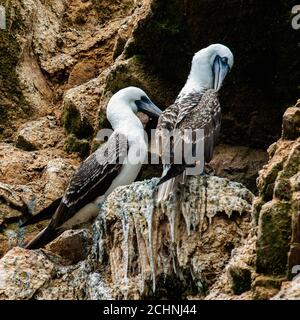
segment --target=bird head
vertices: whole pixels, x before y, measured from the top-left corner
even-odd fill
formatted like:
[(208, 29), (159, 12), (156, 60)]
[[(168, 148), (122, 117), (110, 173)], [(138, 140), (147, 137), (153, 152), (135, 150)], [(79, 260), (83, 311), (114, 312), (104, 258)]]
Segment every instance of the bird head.
[(141, 112), (147, 115), (151, 118), (157, 118), (161, 115), (162, 111), (155, 105), (144, 91), (139, 88), (135, 87), (128, 87), (119, 91), (113, 95), (108, 104), (107, 111), (107, 117), (109, 121), (113, 124), (114, 122), (118, 121), (122, 118), (130, 117), (132, 113)]
[(194, 85), (199, 84), (197, 85), (203, 89), (214, 89), (217, 91), (222, 87), (224, 80), (226, 76), (232, 68), (234, 63), (234, 58), (231, 50), (227, 47), (221, 44), (213, 44), (208, 47), (201, 50), (196, 53), (193, 58), (191, 72), (189, 78), (190, 82), (194, 82)]

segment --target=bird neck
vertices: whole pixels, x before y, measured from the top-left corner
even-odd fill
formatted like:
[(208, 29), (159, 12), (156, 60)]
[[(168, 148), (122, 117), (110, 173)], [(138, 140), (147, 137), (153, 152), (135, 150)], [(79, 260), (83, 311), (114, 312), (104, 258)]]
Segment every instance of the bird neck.
[(203, 93), (207, 90), (213, 88), (213, 74), (211, 66), (209, 63), (196, 64), (194, 61), (187, 81), (185, 85), (181, 91), (179, 95), (179, 97), (183, 97), (189, 95), (193, 93)]
[(144, 129), (142, 124), (140, 120), (131, 109), (131, 108), (125, 105), (115, 110), (110, 110), (109, 119), (113, 129), (118, 132), (124, 135), (128, 139), (129, 144), (140, 143), (145, 141), (144, 134)]
[(129, 128), (130, 127), (137, 127), (143, 128), (142, 124), (138, 117), (134, 113), (129, 105), (121, 101), (118, 101), (115, 103), (110, 102), (107, 108), (107, 117), (111, 125), (114, 130), (119, 129), (123, 127)]
[(140, 165), (144, 163), (147, 158), (148, 152), (148, 142), (147, 137), (142, 124), (136, 115), (132, 112), (133, 117), (127, 117), (127, 119), (122, 118), (114, 128), (115, 132), (117, 132), (125, 136), (129, 146), (127, 158), (129, 166), (136, 165)]

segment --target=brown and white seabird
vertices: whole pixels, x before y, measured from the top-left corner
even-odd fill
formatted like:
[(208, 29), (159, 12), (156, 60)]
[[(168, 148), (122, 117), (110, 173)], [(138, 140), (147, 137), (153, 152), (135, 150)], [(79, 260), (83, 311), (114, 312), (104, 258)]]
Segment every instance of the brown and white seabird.
[[(56, 202), (52, 207), (58, 206), (48, 226), (35, 237), (26, 247), (28, 249), (35, 249), (45, 245), (54, 239), (64, 231), (80, 224), (84, 223), (97, 216), (99, 212), (99, 206), (104, 200), (116, 187), (130, 184), (135, 180), (148, 154), (148, 146), (145, 137), (143, 125), (136, 115), (137, 112), (142, 112), (151, 117), (158, 118), (161, 114), (161, 110), (155, 106), (144, 91), (135, 87), (128, 87), (117, 92), (111, 99), (108, 104), (107, 111), (107, 117), (114, 131), (106, 143), (84, 161), (71, 179), (67, 188), (61, 200)], [(33, 218), (34, 222), (39, 218)]]
[[(221, 44), (213, 44), (206, 48), (201, 50), (194, 55), (191, 70), (189, 76), (185, 85), (179, 94), (175, 102), (163, 112), (159, 119), (156, 133), (159, 152), (162, 157), (167, 148), (170, 153), (169, 163), (165, 163), (163, 175), (159, 183), (158, 202), (160, 202), (167, 199), (169, 194), (176, 190), (178, 183), (185, 183), (186, 169), (192, 165), (184, 161), (180, 164), (175, 162), (176, 144), (181, 139), (169, 139), (173, 132), (176, 132), (175, 136), (179, 136), (186, 145), (191, 144), (193, 151), (193, 146), (200, 141), (193, 133), (202, 130), (202, 141), (204, 152), (202, 162), (209, 163), (213, 156), (213, 152), (219, 135), (221, 122), (221, 109), (218, 96), (218, 92), (222, 86), (224, 79), (233, 66), (234, 58), (232, 53), (229, 48)], [(200, 167), (203, 168), (199, 174), (203, 174), (205, 163), (201, 163)], [(189, 130), (190, 135), (185, 135), (186, 130)]]

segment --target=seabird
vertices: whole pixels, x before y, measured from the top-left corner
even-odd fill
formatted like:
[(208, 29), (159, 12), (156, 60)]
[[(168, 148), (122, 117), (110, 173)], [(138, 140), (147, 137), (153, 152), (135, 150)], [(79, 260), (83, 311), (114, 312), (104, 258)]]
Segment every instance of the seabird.
[(107, 117), (114, 131), (106, 143), (84, 161), (71, 179), (67, 188), (57, 208), (48, 226), (35, 237), (26, 247), (28, 249), (34, 249), (42, 247), (54, 239), (64, 231), (80, 224), (84, 223), (97, 216), (99, 212), (99, 206), (104, 200), (116, 187), (130, 184), (135, 180), (138, 175), (142, 165), (148, 154), (148, 146), (145, 137), (143, 125), (135, 113), (142, 112), (151, 117), (158, 118), (162, 113), (160, 109), (156, 107), (144, 91), (135, 87), (128, 87), (117, 92), (110, 100), (107, 107)]
[[(174, 191), (179, 183), (185, 183), (186, 170), (189, 166), (187, 163), (179, 164), (174, 163), (174, 152), (176, 152), (175, 140), (170, 141), (169, 136), (165, 139), (166, 132), (171, 133), (176, 131), (184, 142), (191, 144), (195, 146), (195, 137), (186, 139), (184, 131), (187, 130), (195, 131), (201, 129), (204, 134), (204, 162), (209, 163), (212, 158), (215, 145), (219, 134), (221, 122), (221, 109), (218, 97), (218, 92), (222, 86), (224, 79), (233, 66), (234, 60), (233, 55), (229, 48), (221, 44), (214, 44), (201, 50), (194, 55), (191, 70), (189, 76), (185, 85), (179, 94), (174, 104), (167, 108), (162, 114), (159, 119), (156, 133), (160, 155), (162, 156), (166, 148), (166, 140), (170, 145), (170, 160), (169, 164), (164, 164), (164, 169), (162, 177), (159, 183), (158, 202), (167, 199), (168, 195)], [(205, 167), (203, 162), (201, 168)], [(203, 171), (198, 173), (203, 175)]]

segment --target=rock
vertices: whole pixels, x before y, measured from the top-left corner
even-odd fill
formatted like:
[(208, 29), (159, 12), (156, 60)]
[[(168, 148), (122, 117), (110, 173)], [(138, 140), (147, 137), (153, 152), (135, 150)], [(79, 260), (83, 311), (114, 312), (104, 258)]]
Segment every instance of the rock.
[[(44, 21), (48, 21), (49, 26), (48, 30), (50, 34), (55, 24), (48, 15), (49, 11), (45, 10), (45, 6), (41, 5), (40, 1), (35, 3), (32, 1), (19, 1), (13, 0), (9, 4), (1, 2), (6, 6), (7, 26), (9, 27), (1, 32), (1, 47), (0, 49), (2, 57), (0, 74), (1, 82), (1, 110), (1, 117), (4, 121), (4, 137), (10, 137), (14, 135), (18, 127), (19, 123), (33, 115), (38, 116), (44, 115), (46, 110), (48, 111), (51, 98), (52, 92), (43, 75), (36, 57), (33, 53), (31, 44), (33, 37), (37, 48), (38, 45), (33, 33), (38, 37), (42, 35), (40, 24), (42, 15)], [(46, 39), (44, 38), (44, 48), (48, 48), (45, 44)], [(33, 19), (36, 19), (37, 23), (33, 25)], [(55, 0), (55, 6), (60, 0)], [(32, 12), (36, 10), (37, 17)], [(37, 26), (37, 30), (32, 26)]]
[[(43, 223), (28, 227), (24, 229), (19, 229), (19, 221), (28, 218), (28, 214), (36, 214), (55, 200), (61, 197), (72, 174), (79, 163), (77, 158), (73, 158), (62, 152), (50, 150), (44, 150), (32, 152), (27, 152), (16, 148), (7, 144), (1, 144), (0, 151), (1, 180), (7, 183), (0, 183), (0, 205), (1, 209), (0, 224), (3, 234), (2, 240), (6, 243), (1, 247), (9, 249), (15, 245), (22, 245), (36, 235), (45, 226)], [(5, 253), (2, 249), (1, 256)]]
[(300, 138), (294, 136), (291, 132), (295, 132), (294, 120), (297, 121), (297, 108), (291, 108), (286, 111), (284, 118), (283, 131), (283, 138), (269, 148), (270, 161), (260, 172), (258, 183), (259, 195), (254, 204), (254, 214), (258, 220), (257, 260), (256, 265), (258, 272), (267, 275), (290, 275), (293, 266), (300, 264), (299, 247), (300, 241), (298, 221), (299, 205), (299, 184), (298, 179), (300, 168)]
[(84, 229), (82, 230), (70, 230), (66, 231), (47, 246), (47, 249), (53, 253), (60, 256), (66, 260), (67, 260), (69, 265), (75, 264), (86, 259), (90, 251), (92, 243), (92, 235), (88, 230)]
[(0, 261), (0, 298), (3, 299), (15, 300), (24, 299), (31, 299), (37, 290), (50, 281), (51, 275), (54, 271), (54, 266), (41, 251), (32, 252), (16, 247), (7, 253)]
[(297, 139), (300, 135), (300, 108), (296, 106), (295, 107), (287, 109), (283, 117), (283, 133), (282, 135), (283, 139), (292, 140)]
[(240, 295), (245, 292), (249, 291), (251, 288), (252, 281), (250, 268), (246, 266), (247, 267), (233, 266), (231, 265), (228, 269), (229, 274), (231, 279), (233, 293), (236, 295)]
[(236, 248), (232, 249), (229, 261), (217, 280), (210, 289), (208, 294), (205, 298), (205, 300), (246, 300), (253, 299), (253, 293), (251, 290), (252, 282), (255, 277), (255, 266), (256, 244), (256, 236), (253, 234), (253, 229), (248, 238), (242, 241), (241, 245)]
[(254, 289), (253, 298), (255, 300), (269, 300), (277, 294), (279, 290), (275, 288), (255, 287), (257, 288)]
[(78, 159), (58, 150), (44, 150), (31, 152), (27, 152), (16, 148), (8, 144), (0, 144), (0, 151), (1, 180), (6, 183), (14, 185), (25, 185), (34, 188), (40, 192), (42, 184), (44, 187), (49, 179), (53, 180), (57, 184), (59, 180), (64, 182), (59, 186), (58, 184), (52, 189), (61, 190), (63, 185), (64, 185), (79, 163)]
[[(190, 205), (176, 210), (176, 198), (171, 198), (161, 207), (155, 207), (153, 195), (157, 179), (136, 183), (128, 187), (120, 187), (111, 194), (103, 205), (94, 225), (93, 246), (90, 253), (91, 234), (85, 230), (67, 231), (47, 246), (47, 250), (30, 251), (19, 248), (12, 249), (0, 261), (0, 296), (4, 299), (92, 299), (114, 298), (169, 297), (184, 297), (191, 294), (204, 296), (206, 292), (218, 279), (231, 255), (231, 250), (240, 246), (250, 232), (250, 215), (252, 194), (241, 185), (216, 177), (190, 177), (188, 185), (177, 194), (185, 197)], [(220, 202), (212, 196), (217, 193), (225, 195)]]
[(285, 279), (284, 278), (261, 276), (257, 276), (254, 282), (253, 283), (253, 298), (256, 300), (268, 300), (275, 296), (279, 291), (282, 283)]
[(223, 177), (233, 181), (236, 181), (245, 185), (249, 189), (253, 192), (256, 192), (257, 188), (256, 184), (256, 180), (258, 176), (258, 171), (267, 163), (268, 157), (267, 153), (265, 151), (241, 146), (234, 146), (226, 145), (220, 144), (222, 145), (217, 146), (214, 153), (214, 156), (210, 164), (214, 171), (214, 174), (220, 177)]
[(31, 299), (44, 300), (57, 300), (100, 299), (110, 299), (110, 289), (99, 274), (93, 273), (86, 262), (81, 262), (75, 265), (69, 266), (65, 266), (65, 261), (59, 257), (51, 253), (44, 250), (39, 250), (31, 251), (16, 247), (7, 253), (0, 261), (0, 298), (6, 300), (27, 300)]
[[(157, 208), (153, 199), (157, 179), (134, 183), (128, 187), (120, 187), (111, 194), (103, 206), (94, 226), (95, 234), (98, 239), (98, 246), (95, 250), (100, 253), (98, 266), (105, 269), (107, 273), (111, 275), (113, 295), (119, 298), (144, 298), (153, 296), (163, 298), (177, 297), (184, 297), (191, 294), (199, 294), (203, 296), (218, 278), (222, 272), (230, 256), (232, 249), (238, 247), (250, 232), (250, 217), (252, 194), (240, 184), (229, 182), (228, 180), (215, 177), (191, 177), (186, 187), (180, 193), (185, 200), (178, 199), (178, 209), (176, 198), (171, 199), (161, 207)], [(215, 194), (222, 195), (216, 199)], [(179, 202), (188, 204), (180, 206)]]
[(95, 62), (83, 61), (82, 62), (78, 62), (73, 68), (71, 72), (68, 80), (68, 84), (70, 87), (74, 87), (85, 83), (92, 79), (96, 78), (98, 74), (99, 70), (98, 72), (97, 66)]
[(63, 102), (64, 114), (64, 127), (68, 133), (72, 133), (79, 138), (86, 138), (96, 134), (99, 129), (111, 127), (106, 119), (106, 107), (109, 100), (113, 94), (127, 86), (137, 86), (148, 92), (151, 98), (158, 106), (170, 105), (174, 96), (171, 90), (166, 90), (161, 80), (152, 73), (151, 69), (147, 69), (137, 56), (127, 60), (119, 60), (111, 67), (106, 70), (96, 78), (80, 86), (71, 89), (66, 92)]
[[(96, 77), (102, 71), (113, 63), (113, 46), (120, 33), (125, 40), (131, 36), (133, 25), (138, 21), (145, 10), (145, 5), (136, 6), (135, 1), (122, 1), (117, 5), (113, 2), (101, 0), (101, 9), (103, 5), (105, 10), (99, 9), (99, 3), (93, 4), (89, 1), (85, 3), (77, 0), (70, 3), (62, 0), (55, 0), (50, 3), (42, 1), (22, 0), (13, 0), (7, 5), (5, 1), (1, 0), (6, 7), (8, 29), (1, 32), (0, 50), (3, 57), (0, 70), (1, 84), (0, 131), (4, 138), (11, 139), (24, 121), (31, 121), (49, 114), (49, 111), (57, 111), (60, 107), (60, 103), (65, 91), (72, 86), (76, 86)], [(108, 14), (105, 19), (106, 24), (99, 24), (99, 19), (103, 19), (103, 13)]]
[(90, 149), (91, 149), (89, 141), (85, 139), (80, 140), (76, 138), (77, 137), (73, 134), (70, 134), (67, 139), (65, 143), (64, 150), (69, 153), (74, 152), (78, 153), (80, 157), (84, 159), (85, 158), (89, 155)]
[(57, 123), (54, 117), (48, 116), (38, 120), (26, 123), (25, 125), (21, 126), (20, 130), (17, 136), (16, 146), (24, 150), (30, 151), (42, 149), (49, 147), (54, 147), (60, 142), (64, 139), (64, 133), (62, 128), (57, 126)]
[(81, 262), (76, 265), (66, 267), (59, 264), (56, 267), (56, 271), (51, 281), (37, 291), (33, 298), (37, 300), (110, 300), (111, 298), (110, 288), (103, 280), (102, 276), (100, 274), (91, 272), (90, 268), (86, 262)]
[(260, 212), (260, 216), (258, 228), (257, 256), (257, 260), (256, 264), (258, 273), (269, 274), (282, 275), (286, 273), (287, 260), (291, 236), (291, 217), (290, 204), (274, 200), (274, 201), (268, 203), (263, 206)]
[(66, 96), (65, 94), (63, 103), (64, 113), (64, 118), (63, 120), (66, 131), (73, 134), (79, 138), (86, 138), (92, 135), (94, 131), (95, 121), (95, 114), (98, 109), (100, 97), (100, 79), (96, 78), (83, 85), (74, 88), (67, 91)]
[(0, 206), (0, 228), (4, 224), (8, 222), (18, 221), (20, 220), (22, 216), (22, 212), (21, 212), (6, 205), (1, 203)]
[(273, 297), (272, 300), (299, 300), (300, 298), (300, 279), (298, 275), (293, 281), (284, 283), (281, 289), (278, 294)]
[(105, 76), (103, 91), (101, 96), (100, 105), (100, 111), (106, 106), (108, 100), (114, 93), (123, 88), (129, 86), (135, 86), (139, 87), (149, 94), (150, 98), (160, 107), (168, 106), (174, 101), (176, 94), (171, 88), (166, 88), (163, 82), (148, 66), (144, 64), (140, 56), (134, 56), (127, 60), (119, 60), (101, 76)]

